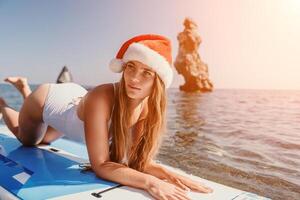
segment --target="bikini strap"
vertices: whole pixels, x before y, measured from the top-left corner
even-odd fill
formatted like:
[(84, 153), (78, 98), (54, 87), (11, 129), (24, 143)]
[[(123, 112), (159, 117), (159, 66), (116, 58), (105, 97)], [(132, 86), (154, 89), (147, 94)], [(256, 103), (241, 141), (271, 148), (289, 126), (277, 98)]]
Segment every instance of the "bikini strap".
[[(115, 83), (113, 83), (114, 93), (115, 94)], [(114, 95), (114, 96), (115, 96), (116, 95)]]
[[(116, 91), (116, 87), (114, 82), (113, 84), (114, 92), (113, 105), (110, 117), (109, 122), (109, 127), (111, 124), (112, 120), (112, 116), (114, 109), (115, 103), (116, 93), (115, 95)], [(111, 138), (108, 139), (111, 140)]]
[(115, 84), (117, 83), (113, 83), (114, 93), (114, 101), (113, 108), (114, 108), (116, 97), (116, 91), (117, 93), (116, 88)]
[(113, 105), (113, 106), (110, 118), (111, 119), (113, 111), (114, 111), (115, 102), (116, 98), (116, 87), (114, 82), (113, 84), (114, 92)]

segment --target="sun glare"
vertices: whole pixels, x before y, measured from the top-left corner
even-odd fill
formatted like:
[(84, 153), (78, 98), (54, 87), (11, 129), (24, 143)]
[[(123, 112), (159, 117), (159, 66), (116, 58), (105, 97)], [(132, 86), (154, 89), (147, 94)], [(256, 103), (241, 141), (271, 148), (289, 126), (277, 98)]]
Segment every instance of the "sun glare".
[(281, 0), (280, 2), (280, 6), (284, 9), (285, 13), (286, 14), (291, 15), (297, 17), (297, 20), (300, 20), (300, 0), (287, 0), (285, 1)]

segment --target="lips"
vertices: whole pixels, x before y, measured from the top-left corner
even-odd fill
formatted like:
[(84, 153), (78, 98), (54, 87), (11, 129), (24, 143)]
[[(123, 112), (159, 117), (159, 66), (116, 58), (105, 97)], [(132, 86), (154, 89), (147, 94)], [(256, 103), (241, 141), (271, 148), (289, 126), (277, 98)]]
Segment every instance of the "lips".
[(128, 86), (133, 89), (139, 90), (141, 89), (136, 87), (129, 85)]

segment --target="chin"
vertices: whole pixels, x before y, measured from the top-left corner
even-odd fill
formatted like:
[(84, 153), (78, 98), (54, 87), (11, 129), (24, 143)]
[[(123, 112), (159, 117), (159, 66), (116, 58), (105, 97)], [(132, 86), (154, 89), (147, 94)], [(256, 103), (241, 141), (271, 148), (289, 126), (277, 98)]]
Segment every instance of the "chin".
[(126, 90), (126, 94), (129, 98), (134, 99), (136, 99), (140, 97), (138, 95), (131, 92), (127, 92)]
[(142, 99), (146, 97), (142, 96), (140, 95), (142, 94), (138, 94), (130, 92), (126, 92), (127, 97), (128, 97), (132, 99)]
[(128, 94), (127, 92), (127, 96), (132, 99), (137, 99), (136, 95)]

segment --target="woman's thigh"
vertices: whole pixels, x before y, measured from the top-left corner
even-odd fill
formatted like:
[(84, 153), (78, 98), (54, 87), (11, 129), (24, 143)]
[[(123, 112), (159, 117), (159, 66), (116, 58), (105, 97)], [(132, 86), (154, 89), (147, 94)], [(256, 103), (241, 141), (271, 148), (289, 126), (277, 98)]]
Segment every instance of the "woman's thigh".
[(48, 126), (45, 134), (41, 142), (41, 143), (46, 144), (48, 144), (59, 138), (63, 136), (63, 134), (57, 131), (57, 130), (50, 126)]
[(47, 125), (43, 123), (43, 109), (48, 92), (49, 88), (49, 84), (42, 84), (35, 90), (25, 99), (20, 111), (19, 116), (19, 128), (18, 137), (21, 142), (25, 145), (35, 145), (41, 142), (45, 134), (47, 129)]

